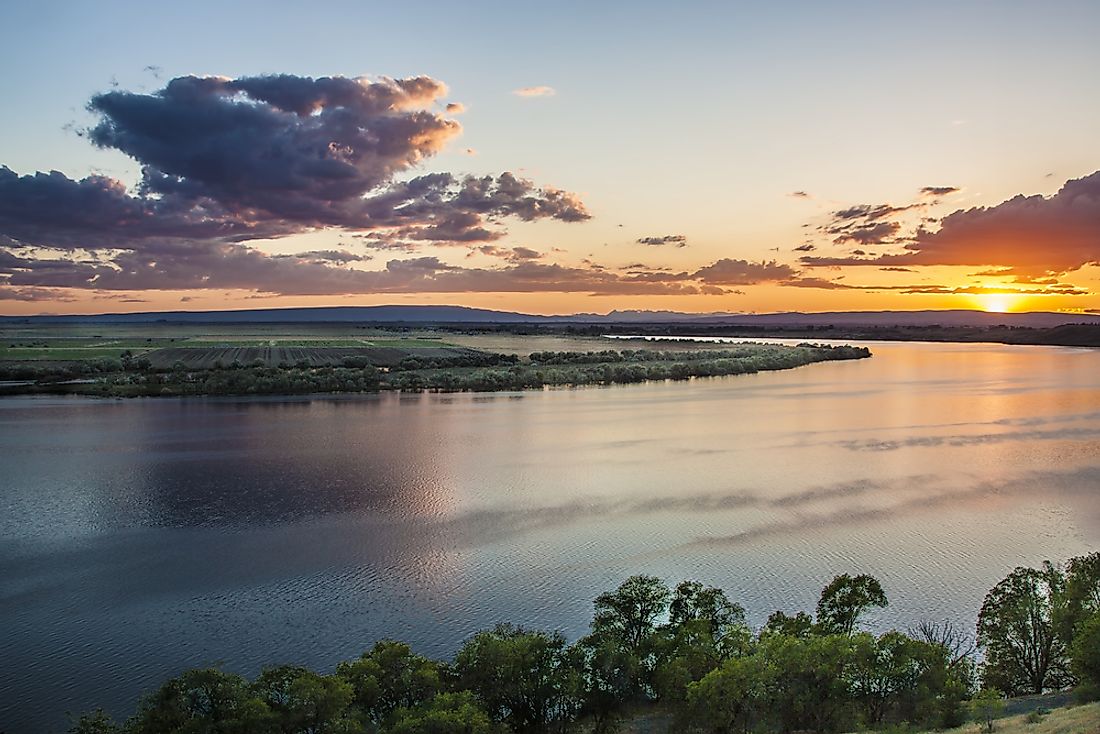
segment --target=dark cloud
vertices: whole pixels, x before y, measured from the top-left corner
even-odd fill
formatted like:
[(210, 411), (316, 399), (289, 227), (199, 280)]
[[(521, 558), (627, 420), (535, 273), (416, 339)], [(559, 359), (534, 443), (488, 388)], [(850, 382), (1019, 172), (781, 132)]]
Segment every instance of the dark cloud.
[[(46, 282), (74, 288), (180, 288), (245, 287), (265, 292), (366, 292), (400, 280), (391, 271), (360, 271), (342, 266), (370, 258), (345, 251), (319, 251), (292, 256), (269, 256), (242, 243), (323, 229), (358, 231), (366, 248), (411, 251), (417, 242), (466, 244), (499, 240), (502, 219), (582, 221), (590, 217), (577, 196), (505, 173), (478, 177), (433, 172), (399, 180), (436, 153), (461, 131), (458, 123), (430, 110), (446, 92), (444, 84), (428, 77), (376, 80), (282, 75), (234, 79), (186, 76), (171, 80), (162, 90), (148, 94), (114, 90), (93, 97), (88, 107), (100, 119), (84, 133), (95, 146), (119, 150), (141, 164), (141, 181), (134, 191), (104, 175), (75, 180), (55, 171), (22, 176), (0, 165), (0, 253), (7, 255), (33, 248), (34, 256), (0, 265), (8, 284), (35, 288)], [(247, 265), (256, 275), (241, 272)]]
[(691, 277), (713, 285), (749, 285), (766, 282), (773, 282), (787, 280), (795, 275), (794, 270), (788, 265), (770, 261), (753, 262), (737, 259), (723, 258), (710, 265), (697, 270)]
[(840, 222), (854, 220), (860, 220), (871, 222), (883, 219), (915, 208), (920, 205), (915, 204), (898, 207), (888, 204), (862, 204), (832, 212), (832, 217), (834, 221)]
[(31, 287), (11, 287), (0, 284), (0, 300), (32, 302), (69, 301), (75, 300), (72, 296), (63, 291), (45, 288)]
[(946, 195), (960, 191), (960, 188), (952, 186), (927, 186), (921, 188), (919, 193), (923, 196), (937, 197)]
[(867, 226), (848, 229), (840, 233), (833, 241), (838, 244), (852, 242), (862, 245), (875, 245), (890, 242), (901, 228), (900, 223), (891, 221), (881, 221)]
[[(1052, 284), (1057, 277), (1089, 265), (1100, 264), (1100, 175), (1099, 171), (1085, 177), (1069, 181), (1053, 196), (1017, 196), (998, 205), (959, 210), (943, 218), (937, 230), (920, 228), (901, 253), (869, 258), (834, 258), (802, 257), (799, 262), (809, 267), (866, 265), (904, 267), (936, 265), (991, 266), (996, 269), (985, 273), (998, 276), (1016, 276), (1018, 283)], [(1060, 292), (1075, 293), (1080, 289), (1067, 286)]]
[(889, 272), (915, 272), (912, 268), (898, 267), (880, 267), (879, 270)]
[(793, 251), (800, 252), (811, 252), (816, 250), (816, 246), (809, 243), (807, 243), (794, 248), (793, 247)]
[(370, 255), (359, 254), (344, 250), (317, 250), (299, 253), (292, 255), (277, 256), (318, 263), (334, 263), (345, 264), (351, 262), (361, 262), (373, 259)]
[(906, 249), (912, 252), (913, 263), (925, 265), (992, 265), (1007, 268), (1014, 274), (1033, 277), (1066, 273), (1100, 261), (1100, 170), (1083, 178), (1069, 181), (1052, 197), (1020, 195), (993, 207), (981, 207), (957, 211), (944, 218), (936, 232), (921, 231)]
[(804, 191), (798, 190), (800, 191), (795, 191), (787, 195), (794, 198), (800, 198), (805, 199), (812, 198), (810, 194)]
[(636, 241), (639, 244), (655, 246), (671, 245), (677, 247), (685, 247), (687, 244), (687, 239), (685, 235), (666, 235), (662, 236), (652, 236), (640, 238)]

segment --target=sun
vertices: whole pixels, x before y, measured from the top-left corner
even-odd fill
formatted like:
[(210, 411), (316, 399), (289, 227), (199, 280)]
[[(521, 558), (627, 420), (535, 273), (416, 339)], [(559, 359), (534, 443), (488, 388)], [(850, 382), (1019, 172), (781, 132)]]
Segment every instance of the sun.
[(997, 293), (987, 293), (976, 296), (979, 307), (984, 311), (994, 313), (1006, 313), (1014, 310), (1020, 298), (1019, 294)]

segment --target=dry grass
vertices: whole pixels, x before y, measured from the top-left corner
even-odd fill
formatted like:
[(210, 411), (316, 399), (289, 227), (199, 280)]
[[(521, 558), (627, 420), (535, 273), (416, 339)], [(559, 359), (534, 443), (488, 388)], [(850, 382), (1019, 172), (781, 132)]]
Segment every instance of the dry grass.
[[(1028, 723), (1026, 715), (1019, 715), (995, 720), (994, 734), (1100, 734), (1100, 703), (1092, 703), (1086, 705), (1058, 708), (1043, 716), (1039, 723)], [(943, 734), (978, 734), (985, 731), (978, 723), (971, 723), (955, 729), (948, 730)]]

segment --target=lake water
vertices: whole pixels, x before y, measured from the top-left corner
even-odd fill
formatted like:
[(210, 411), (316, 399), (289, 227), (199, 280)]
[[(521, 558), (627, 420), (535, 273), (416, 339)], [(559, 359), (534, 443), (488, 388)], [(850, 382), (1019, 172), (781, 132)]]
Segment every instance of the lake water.
[(70, 398), (0, 399), (0, 731), (64, 730), (64, 713), (103, 705), (117, 715), (129, 714), (139, 694), (187, 667), (214, 665), (252, 675), (264, 664), (296, 662), (327, 670), (384, 637), (403, 639), (425, 654), (448, 657), (469, 634), (503, 620), (562, 630), (572, 639), (586, 631), (593, 598), (635, 572), (653, 573), (673, 582), (688, 577), (723, 587), (759, 624), (775, 609), (812, 611), (819, 589), (839, 572), (868, 572), (880, 577), (892, 603), (871, 621), (877, 630), (948, 618), (971, 629), (985, 592), (1016, 565), (1058, 560), (1100, 548), (1100, 350), (972, 344), (872, 343), (870, 360), (816, 364), (790, 371), (685, 382), (523, 393), (402, 395), (276, 399), (156, 399), (117, 401)]

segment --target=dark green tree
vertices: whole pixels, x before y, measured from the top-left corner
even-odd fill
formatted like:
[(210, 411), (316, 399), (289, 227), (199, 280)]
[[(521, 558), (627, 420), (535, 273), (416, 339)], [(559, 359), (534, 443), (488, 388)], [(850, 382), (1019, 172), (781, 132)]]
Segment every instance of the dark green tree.
[(189, 734), (193, 732), (241, 733), (270, 731), (274, 715), (263, 702), (251, 695), (247, 681), (240, 676), (213, 669), (190, 670), (168, 681), (141, 702), (137, 712), (127, 725), (127, 730), (136, 734)]
[(392, 712), (399, 708), (412, 708), (433, 698), (443, 687), (441, 680), (439, 664), (414, 653), (407, 644), (390, 640), (385, 640), (377, 643), (357, 660), (341, 662), (337, 666), (336, 675), (349, 683), (352, 689), (354, 705), (371, 721), (379, 724)]
[(1100, 610), (1100, 551), (1073, 558), (1066, 563), (1065, 574), (1065, 590), (1060, 603), (1055, 610), (1055, 620), (1058, 632), (1068, 644), (1074, 639), (1076, 627)]
[(864, 574), (852, 577), (846, 573), (835, 577), (822, 591), (817, 606), (817, 623), (824, 634), (852, 634), (858, 624), (860, 617), (872, 608), (885, 608), (888, 604), (887, 598), (878, 580), (871, 576)]
[(552, 725), (562, 726), (574, 718), (581, 705), (582, 687), (581, 664), (578, 653), (568, 647), (561, 633), (549, 634), (509, 625), (500, 625), (492, 630), (477, 633), (464, 644), (455, 657), (454, 667), (459, 688), (472, 691), (493, 720), (507, 723), (517, 732), (541, 731)]
[(1100, 699), (1100, 612), (1096, 612), (1077, 626), (1075, 638), (1071, 649), (1072, 669), (1079, 680), (1078, 696), (1088, 701)]
[(1018, 567), (988, 592), (980, 611), (977, 626), (977, 642), (986, 655), (982, 681), (986, 688), (994, 688), (1009, 696), (1041, 693), (1062, 688), (1070, 682), (1066, 643), (1056, 631), (1053, 618), (1064, 592), (1065, 578), (1061, 571), (1046, 561), (1041, 569)]
[(595, 635), (616, 637), (636, 653), (641, 653), (643, 645), (655, 629), (657, 622), (668, 610), (671, 593), (667, 586), (658, 578), (644, 575), (634, 575), (623, 582), (616, 591), (603, 593), (594, 601), (595, 611), (592, 628)]
[(392, 725), (384, 730), (389, 734), (498, 734), (501, 730), (480, 707), (472, 694), (467, 691), (455, 693), (445, 693), (437, 695), (429, 702), (415, 708), (400, 708), (394, 712)]
[(768, 715), (768, 694), (765, 684), (766, 674), (761, 656), (729, 659), (698, 681), (687, 685), (686, 703), (681, 717), (685, 725), (699, 731), (718, 734), (753, 731)]

